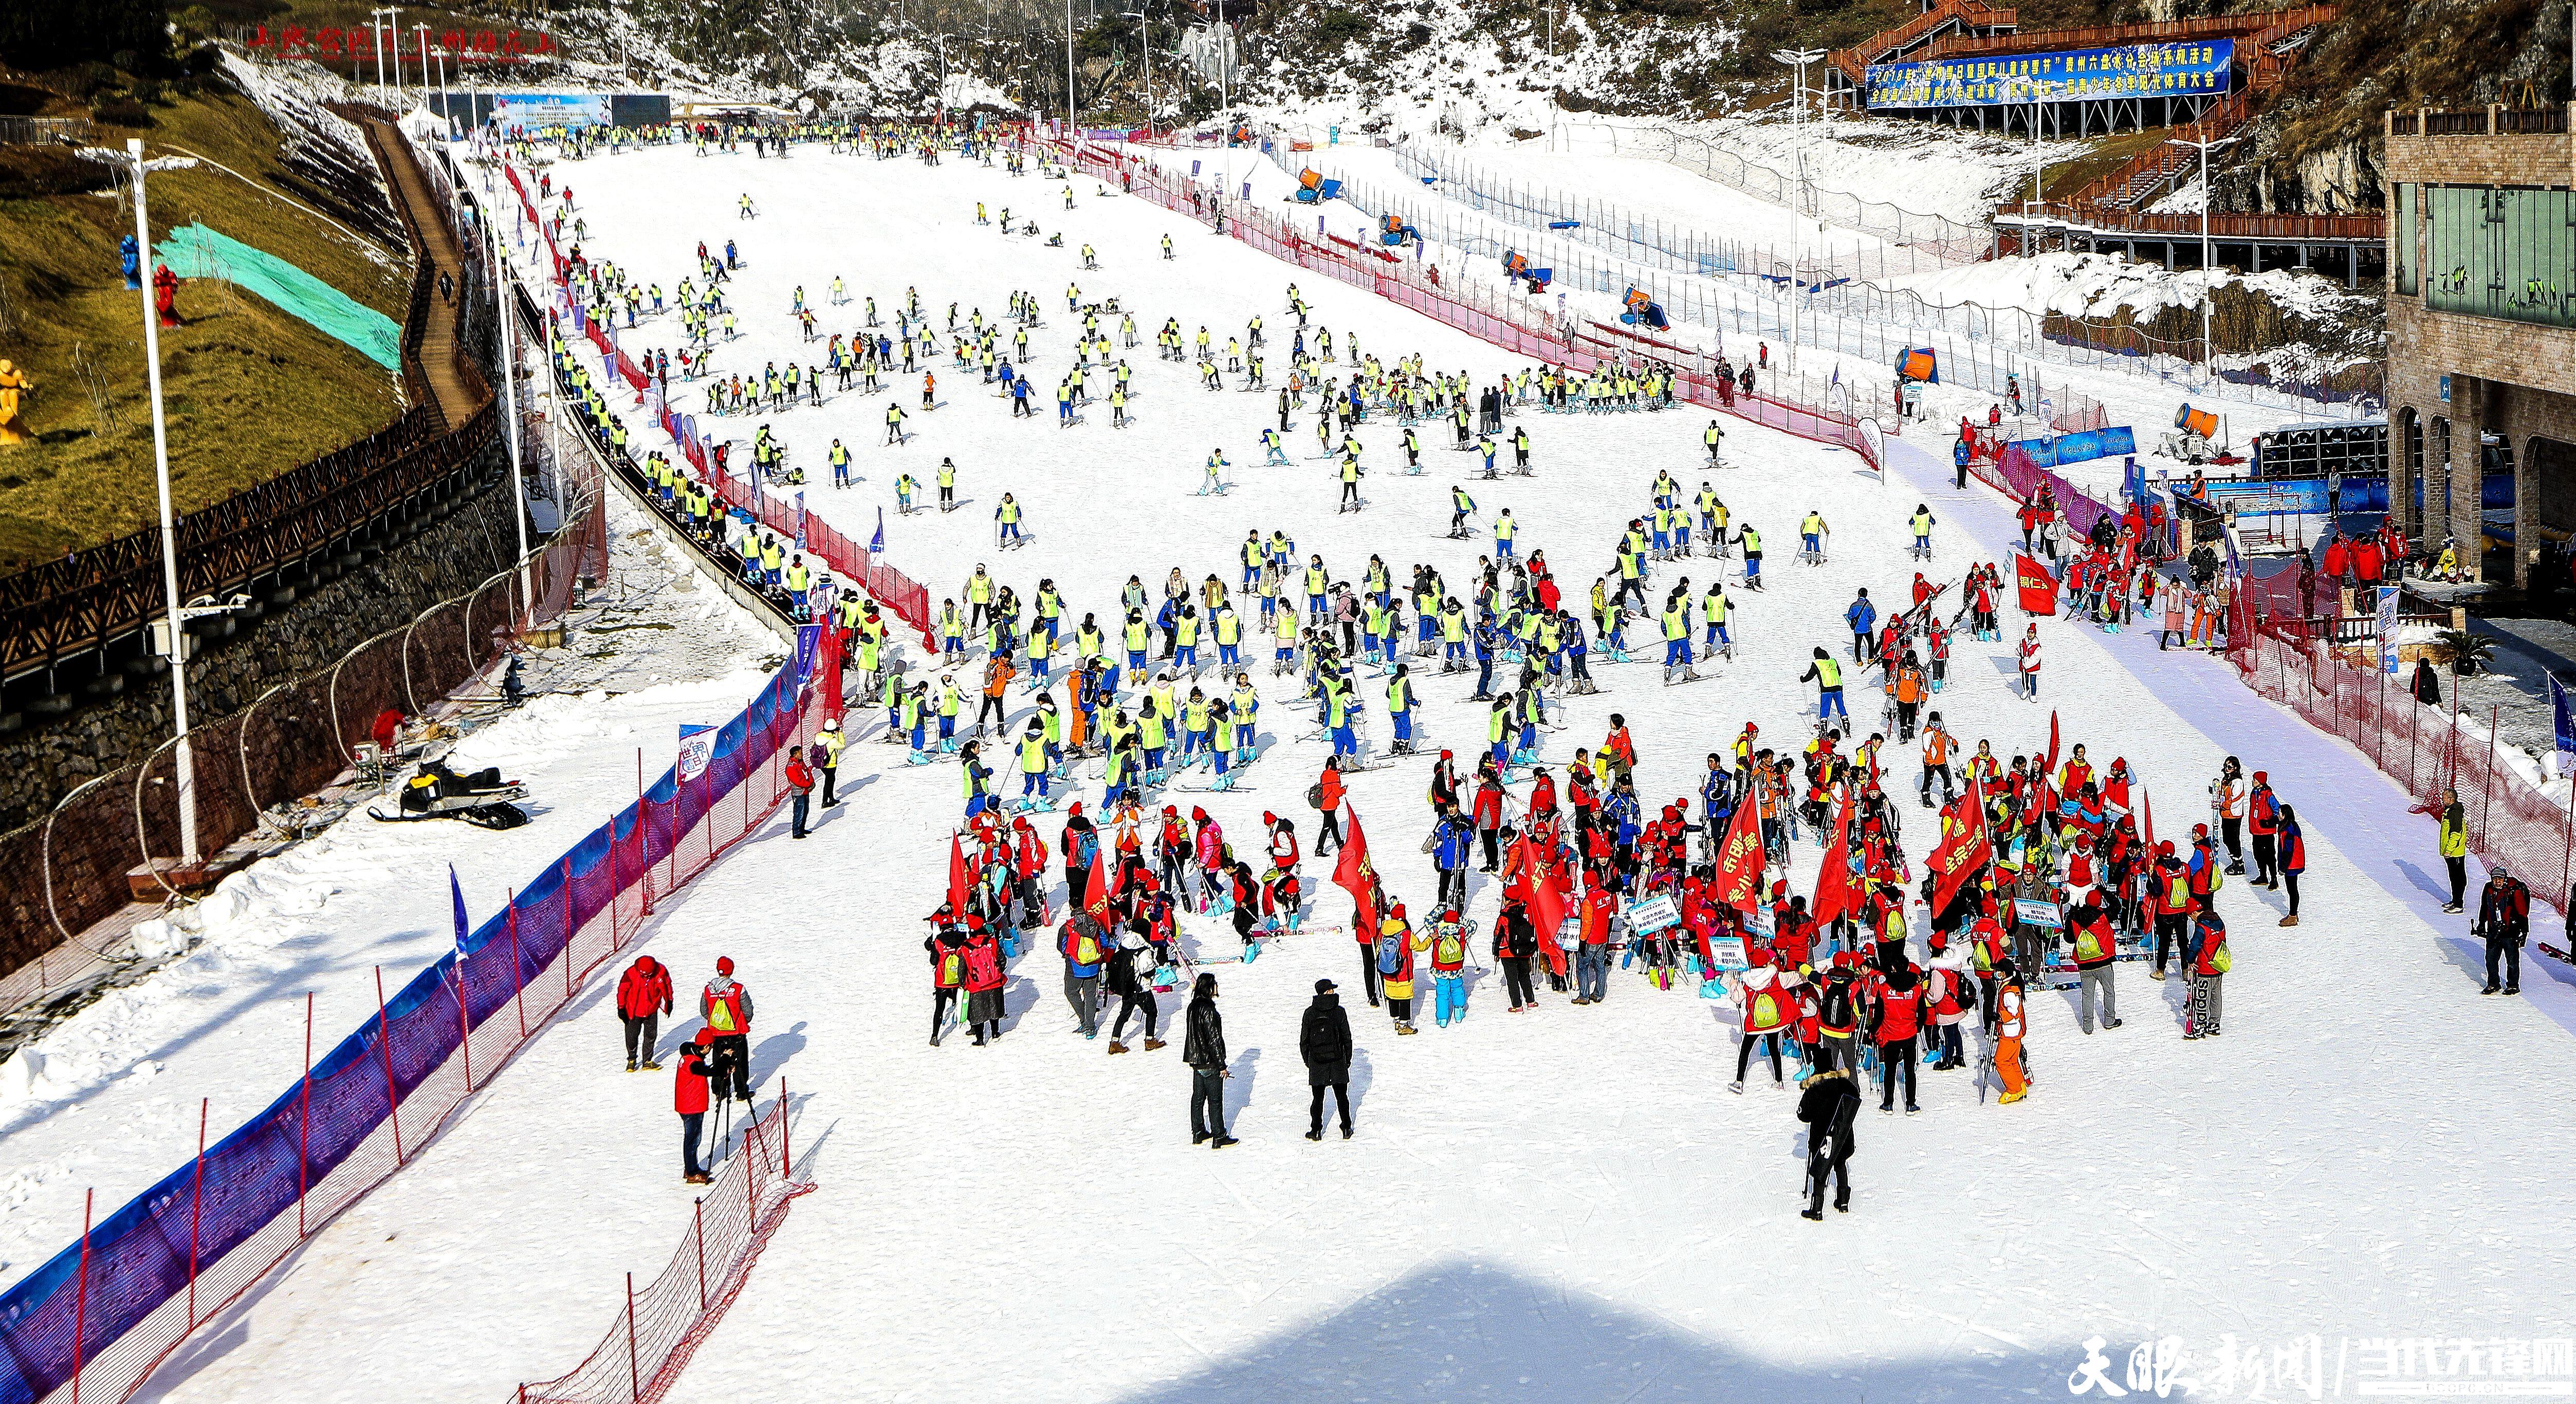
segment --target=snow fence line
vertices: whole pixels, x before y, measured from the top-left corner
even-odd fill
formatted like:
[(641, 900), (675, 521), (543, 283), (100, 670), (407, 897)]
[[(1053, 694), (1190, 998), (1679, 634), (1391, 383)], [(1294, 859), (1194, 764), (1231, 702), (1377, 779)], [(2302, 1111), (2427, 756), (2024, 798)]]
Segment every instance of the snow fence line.
[(379, 1013), (314, 1061), (307, 1015), (307, 1073), (260, 1114), (103, 1220), (85, 1224), (82, 1237), (0, 1297), (0, 1404), (128, 1399), (179, 1346), (305, 1241), (423, 1150), (467, 1097), (576, 997), (585, 978), (627, 948), (660, 897), (684, 885), (767, 818), (787, 791), (782, 757), (789, 746), (809, 742), (829, 704), (809, 682), (842, 666), (835, 631), (814, 629), (815, 648), (801, 648), (723, 729), (703, 770), (683, 778), (674, 766), (647, 790), (638, 753), (638, 799), (560, 855), (475, 932), (388, 998), (379, 992)]
[(857, 584), (878, 604), (912, 627), (935, 654), (938, 644), (932, 629), (928, 588), (885, 562), (881, 557), (805, 511), (801, 492), (792, 501), (771, 492), (753, 476), (735, 477), (717, 464), (694, 416), (673, 412), (652, 387), (654, 382), (618, 345), (613, 329), (589, 317), (571, 294), (570, 266), (538, 212), (516, 167), (505, 162), (502, 167), (525, 215), (545, 243), (552, 285), (551, 317), (569, 317), (574, 333), (589, 340), (602, 357), (608, 374), (623, 380), (637, 393), (655, 423), (678, 445), (684, 456), (725, 505), (744, 504), (760, 524), (783, 537), (802, 542), (801, 550), (824, 561), (837, 579)]
[(696, 1200), (690, 1225), (669, 1264), (639, 1292), (632, 1273), (626, 1274), (625, 1303), (598, 1346), (574, 1369), (553, 1380), (518, 1387), (511, 1404), (653, 1404), (663, 1398), (746, 1283), (750, 1269), (796, 1197), (814, 1190), (814, 1182), (794, 1178), (789, 1133), (790, 1100), (783, 1075), (770, 1111), (741, 1127), (741, 1149), (726, 1158), (706, 1193)]
[(1676, 398), (1855, 453), (1875, 472), (1884, 473), (1884, 429), (1875, 418), (1739, 392), (1715, 373), (1715, 358), (1696, 348), (1659, 341), (1621, 326), (1589, 321), (1557, 325), (1545, 313), (1465, 289), (1449, 290), (1421, 280), (1427, 275), (1388, 254), (1330, 236), (1311, 238), (1248, 202), (1199, 189), (1138, 155), (1045, 139), (1075, 169), (1101, 179), (1118, 179), (1126, 193), (1144, 196), (1290, 264), (1334, 277), (1489, 342), (1552, 365), (1586, 371), (1635, 358), (1652, 358), (1674, 368)]

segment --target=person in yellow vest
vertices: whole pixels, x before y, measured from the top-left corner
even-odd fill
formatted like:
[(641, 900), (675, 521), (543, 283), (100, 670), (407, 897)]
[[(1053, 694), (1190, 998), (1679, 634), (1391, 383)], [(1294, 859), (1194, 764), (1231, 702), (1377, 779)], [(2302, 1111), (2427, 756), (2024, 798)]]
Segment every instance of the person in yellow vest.
[(32, 381), (8, 360), (0, 358), (0, 447), (26, 443), (29, 437), (24, 431), (22, 416), (24, 396), (31, 395), (35, 387)]

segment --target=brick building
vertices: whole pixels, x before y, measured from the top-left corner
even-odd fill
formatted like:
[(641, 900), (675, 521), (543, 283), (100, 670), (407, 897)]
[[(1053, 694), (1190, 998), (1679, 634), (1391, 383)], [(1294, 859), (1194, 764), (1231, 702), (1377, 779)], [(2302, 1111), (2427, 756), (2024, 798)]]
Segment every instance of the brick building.
[(2391, 502), (2400, 505), (2410, 535), (2436, 551), (2445, 535), (2462, 543), (2462, 564), (2502, 583), (2507, 556), (2479, 557), (2483, 493), (2488, 473), (2514, 474), (2510, 582), (2525, 587), (2545, 545), (2576, 530), (2576, 190), (2576, 142), (2569, 134), (2571, 107), (2450, 112), (2412, 110), (2387, 113), (2386, 176), (2390, 191), (2388, 331)]

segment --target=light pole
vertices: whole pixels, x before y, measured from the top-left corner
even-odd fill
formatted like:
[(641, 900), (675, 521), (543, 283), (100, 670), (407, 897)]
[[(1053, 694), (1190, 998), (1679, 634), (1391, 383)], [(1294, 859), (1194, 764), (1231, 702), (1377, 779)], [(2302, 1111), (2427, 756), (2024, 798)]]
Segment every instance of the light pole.
[(422, 63), (422, 86), (425, 103), (431, 90), (431, 82), (429, 46), (427, 37), (430, 26), (426, 23), (416, 23), (414, 29), (418, 37), (420, 58)]
[(1148, 139), (1152, 136), (1154, 117), (1151, 84), (1150, 53), (1150, 18), (1142, 11), (1121, 12), (1122, 17), (1136, 19), (1139, 25), (1145, 92), (1145, 126)]
[[(399, 107), (402, 95), (402, 78), (399, 59), (399, 44), (401, 29), (399, 22), (399, 7), (387, 7), (385, 11), (388, 17), (386, 29), (390, 38), (394, 61), (390, 66), (392, 78), (392, 86), (395, 104)], [(381, 50), (379, 54), (380, 84), (386, 67)]]
[(1073, 7), (1073, 0), (1066, 0), (1067, 72), (1067, 137), (1069, 141), (1078, 140), (1078, 124), (1075, 111), (1076, 69), (1076, 58)]
[[(387, 9), (381, 8), (372, 8), (368, 11), (370, 30), (370, 47), (378, 69), (377, 87), (381, 90), (385, 87), (384, 42), (382, 30)], [(363, 68), (359, 69), (359, 76), (363, 75)]]
[[(495, 222), (488, 217), (490, 205), (482, 204), (478, 208), (491, 261), (491, 279), (501, 324), (505, 402), (509, 425), (508, 442), (513, 488), (512, 499), (520, 565), (521, 614), (513, 619), (513, 633), (518, 632), (533, 606), (532, 584), (526, 528), (526, 490), (520, 443), (523, 427), (516, 390), (518, 371), (514, 319), (505, 287), (511, 280)], [(568, 516), (569, 498), (558, 482), (556, 493), (559, 526)]]
[(2214, 191), (2210, 182), (2209, 157), (2212, 151), (2233, 143), (2235, 137), (2218, 137), (2200, 140), (2178, 137), (2169, 139), (2174, 144), (2190, 147), (2199, 152), (2201, 193), (2200, 212), (2202, 293), (2203, 365), (2214, 375), (2214, 345), (2212, 339), (2212, 249), (2209, 227), (2209, 218)]
[(141, 139), (128, 139), (127, 147), (133, 166), (136, 237), (140, 255), (143, 312), (166, 603), (166, 638), (171, 672), (176, 796), (183, 864), (194, 868), (200, 860), (193, 790), (193, 763), (188, 721), (185, 645), (158, 342), (158, 309), (154, 306), (153, 263), (145, 196), (146, 166)]
[(1809, 184), (1803, 139), (1803, 118), (1805, 106), (1804, 74), (1808, 65), (1821, 61), (1827, 56), (1824, 50), (1812, 49), (1774, 50), (1770, 56), (1774, 61), (1794, 68), (1793, 91), (1793, 146), (1796, 156), (1802, 200), (1812, 206), (1812, 199), (1807, 195)]

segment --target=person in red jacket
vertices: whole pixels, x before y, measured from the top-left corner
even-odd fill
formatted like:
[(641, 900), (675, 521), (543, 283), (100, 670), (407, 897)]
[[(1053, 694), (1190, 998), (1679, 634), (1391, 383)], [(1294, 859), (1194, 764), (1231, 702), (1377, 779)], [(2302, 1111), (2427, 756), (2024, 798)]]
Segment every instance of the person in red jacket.
[(651, 957), (640, 954), (620, 979), (616, 1002), (617, 1011), (624, 1025), (627, 1072), (636, 1072), (640, 1066), (646, 1070), (660, 1070), (657, 1056), (659, 1019), (674, 1009), (674, 988), (667, 968)]
[(713, 1090), (718, 1100), (738, 1100), (750, 1105), (748, 1030), (753, 1016), (753, 1001), (747, 989), (733, 979), (734, 963), (729, 957), (719, 957), (716, 974), (702, 992), (701, 1015), (707, 1025), (707, 1041), (715, 1074)]
[(1903, 1076), (1906, 1114), (1919, 1112), (1916, 1093), (1917, 1042), (1922, 1026), (1923, 981), (1919, 969), (1909, 961), (1893, 971), (1872, 973), (1865, 981), (1874, 1015), (1872, 1038), (1877, 1046), (1882, 1076), (1882, 1113), (1892, 1113), (1899, 1072)]
[(1004, 961), (997, 943), (989, 931), (971, 927), (962, 948), (967, 1006), (966, 1017), (976, 1047), (981, 1047), (1000, 1036), (999, 1022), (1003, 1013)]
[(816, 782), (815, 772), (803, 759), (803, 746), (791, 747), (790, 756), (784, 771), (785, 780), (791, 788), (791, 837), (801, 840), (807, 836), (807, 819), (811, 792)]
[(1338, 822), (1338, 813), (1345, 795), (1339, 755), (1327, 756), (1324, 768), (1315, 787), (1313, 799), (1320, 815), (1313, 856), (1321, 858), (1329, 855), (1343, 841)]
[(702, 1056), (702, 1045), (693, 1038), (679, 1048), (675, 1078), (675, 1109), (682, 1123), (684, 1182), (691, 1184), (707, 1184), (711, 1177), (698, 1156), (709, 1101), (708, 1080), (716, 1071)]

